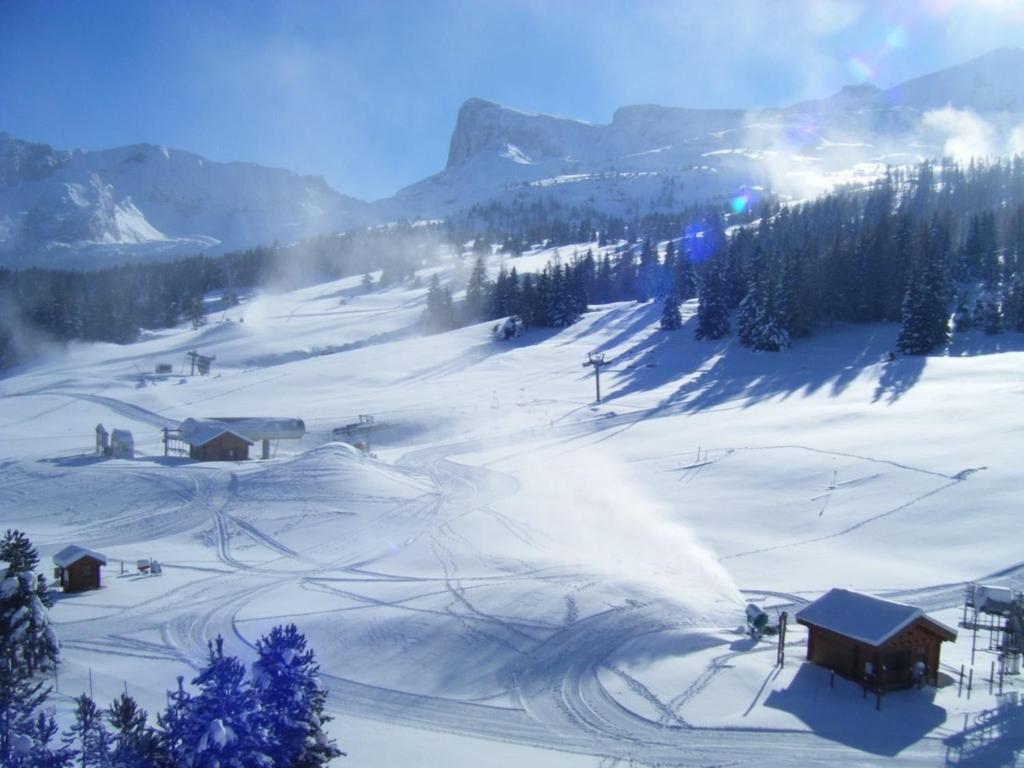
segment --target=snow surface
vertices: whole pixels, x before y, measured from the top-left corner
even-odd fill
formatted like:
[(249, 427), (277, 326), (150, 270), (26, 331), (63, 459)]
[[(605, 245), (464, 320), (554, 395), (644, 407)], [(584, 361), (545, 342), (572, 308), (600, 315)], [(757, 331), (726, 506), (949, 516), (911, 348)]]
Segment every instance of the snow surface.
[[(772, 641), (754, 642), (742, 632), (746, 601), (791, 614), (831, 587), (857, 589), (912, 604), (955, 627), (966, 579), (1019, 589), (1024, 585), (1019, 543), (1020, 440), (1024, 430), (1024, 338), (966, 333), (941, 357), (887, 359), (898, 329), (891, 326), (835, 326), (776, 355), (692, 340), (694, 302), (684, 304), (681, 331), (657, 331), (660, 305), (627, 303), (599, 306), (567, 330), (534, 329), (512, 342), (493, 342), (488, 323), (426, 338), (415, 333), (425, 289), (392, 289), (366, 294), (358, 277), (287, 293), (251, 296), (204, 328), (159, 331), (132, 345), (77, 345), (0, 380), (0, 512), (5, 526), (26, 530), (46, 558), (73, 541), (108, 555), (103, 589), (60, 598), (50, 613), (63, 642), (57, 711), (64, 718), (90, 679), (101, 703), (128, 689), (151, 712), (159, 711), (176, 676), (202, 664), (209, 639), (222, 633), (228, 651), (252, 662), (256, 638), (278, 623), (295, 621), (317, 653), (339, 743), (359, 765), (607, 766), (620, 761), (671, 766), (918, 763), (1011, 764), (1020, 750), (1019, 680), (1007, 678), (1002, 698), (988, 689), (990, 653), (978, 651), (970, 697), (955, 684), (887, 695), (879, 712), (857, 687), (804, 663), (806, 631), (791, 623), (785, 667), (776, 667)], [(163, 455), (160, 430), (188, 418), (233, 415), (302, 417), (308, 429), (302, 441), (281, 441), (268, 461), (200, 463)], [(92, 454), (96, 422), (133, 430), (137, 459), (101, 459)], [(358, 421), (358, 414), (375, 415), (371, 457), (332, 439), (332, 429)], [(961, 632), (957, 643), (944, 643), (941, 672), (954, 679), (971, 660), (971, 635)], [(194, 348), (218, 357), (209, 377), (184, 376), (184, 353)], [(594, 405), (592, 373), (580, 365), (596, 349), (613, 362), (602, 373), (603, 403)], [(132, 565), (145, 557), (162, 562), (162, 575), (140, 574)], [(520, 269), (539, 268), (550, 251), (508, 261)], [(176, 375), (140, 375), (166, 360)]]

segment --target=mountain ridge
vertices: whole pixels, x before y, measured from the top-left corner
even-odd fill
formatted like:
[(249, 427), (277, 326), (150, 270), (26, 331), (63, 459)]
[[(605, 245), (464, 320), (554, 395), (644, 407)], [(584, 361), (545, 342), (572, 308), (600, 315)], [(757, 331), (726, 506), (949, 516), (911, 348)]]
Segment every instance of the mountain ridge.
[(625, 216), (676, 208), (691, 201), (723, 199), (766, 187), (793, 198), (813, 195), (834, 185), (868, 180), (887, 166), (912, 163), (944, 154), (946, 137), (921, 119), (929, 110), (969, 110), (1002, 126), (1024, 123), (1024, 79), (1012, 76), (1024, 66), (1024, 48), (1001, 48), (957, 65), (883, 89), (869, 82), (847, 85), (828, 97), (765, 109), (709, 109), (641, 104), (620, 106), (604, 124), (518, 109), (473, 96), (460, 105), (444, 169), (381, 200), (368, 202), (338, 192), (323, 178), (245, 161), (218, 162), (189, 151), (145, 143), (100, 150), (65, 150), (0, 133), (0, 263), (93, 266), (136, 258), (172, 258), (181, 254), (256, 246), (398, 219), (442, 218), (488, 200), (517, 206), (553, 196), (567, 205), (588, 206)]

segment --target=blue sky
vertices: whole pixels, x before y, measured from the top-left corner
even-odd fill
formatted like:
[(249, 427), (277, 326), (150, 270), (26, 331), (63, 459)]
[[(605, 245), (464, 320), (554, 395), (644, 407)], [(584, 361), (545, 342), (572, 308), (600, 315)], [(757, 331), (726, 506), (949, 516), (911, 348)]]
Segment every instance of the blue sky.
[(371, 200), (443, 168), (458, 105), (476, 95), (515, 107), (606, 123), (617, 107), (635, 102), (698, 107), (772, 106), (830, 94), (846, 84), (870, 80), (883, 87), (981, 54), (999, 46), (1024, 46), (1024, 0), (758, 0), (706, 1), (503, 0), (195, 1), (160, 2), (0, 0), (0, 131), (65, 148), (98, 148), (145, 142), (191, 150), (217, 160), (246, 160), (324, 175), (337, 190)]

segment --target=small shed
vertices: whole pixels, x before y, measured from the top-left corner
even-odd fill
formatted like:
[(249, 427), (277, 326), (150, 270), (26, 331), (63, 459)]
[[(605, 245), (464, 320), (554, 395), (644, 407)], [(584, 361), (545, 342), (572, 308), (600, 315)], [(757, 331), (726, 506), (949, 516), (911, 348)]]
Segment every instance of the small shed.
[(809, 628), (807, 659), (847, 677), (886, 689), (910, 687), (914, 681), (914, 666), (922, 661), (925, 681), (937, 684), (941, 642), (956, 640), (956, 631), (928, 616), (921, 608), (845, 589), (833, 589), (800, 610), (795, 617), (797, 622)]
[(70, 545), (54, 555), (53, 560), (55, 567), (54, 577), (61, 585), (65, 592), (75, 592), (92, 589), (99, 589), (101, 585), (101, 567), (107, 564), (107, 557), (99, 552), (75, 545)]
[(189, 457), (201, 461), (240, 461), (249, 459), (249, 448), (253, 445), (253, 441), (220, 423), (186, 419), (180, 430), (180, 439), (189, 445)]
[(111, 434), (109, 451), (109, 455), (113, 458), (125, 458), (130, 459), (134, 458), (134, 442), (132, 433), (130, 431), (121, 429), (114, 429)]

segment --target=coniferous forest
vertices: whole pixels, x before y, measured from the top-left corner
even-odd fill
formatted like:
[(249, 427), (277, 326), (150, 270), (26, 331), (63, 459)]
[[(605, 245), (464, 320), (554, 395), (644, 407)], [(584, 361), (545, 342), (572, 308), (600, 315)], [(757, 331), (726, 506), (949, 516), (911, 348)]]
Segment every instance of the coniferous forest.
[[(522, 208), (476, 207), (443, 224), (382, 227), (224, 255), (95, 271), (0, 270), (0, 366), (18, 361), (19, 339), (40, 337), (61, 343), (77, 339), (129, 343), (143, 330), (205, 321), (204, 296), (218, 290), (229, 305), (241, 292), (259, 287), (286, 288), (347, 275), (365, 274), (364, 289), (371, 290), (416, 278), (417, 269), (435, 263), (444, 244), (466, 259), (468, 277), (458, 286), (433, 279), (427, 294), (424, 328), (430, 332), (515, 315), (528, 327), (564, 327), (576, 321), (589, 305), (628, 300), (669, 302), (662, 327), (677, 328), (675, 305), (700, 295), (695, 331), (697, 339), (718, 339), (734, 331), (741, 343), (753, 349), (778, 350), (830, 323), (900, 322), (899, 351), (918, 355), (942, 347), (952, 331), (979, 328), (990, 334), (1024, 329), (1024, 160), (925, 163), (913, 169), (892, 169), (871, 187), (839, 190), (809, 202), (786, 203), (770, 198), (739, 214), (722, 205), (690, 207), (676, 215), (654, 214), (628, 222), (592, 210), (564, 209), (554, 201)], [(535, 274), (518, 272), (515, 258), (529, 248), (590, 242)], [(504, 263), (495, 279), (488, 277), (487, 265), (497, 251)], [(368, 275), (381, 269), (377, 282)]]

